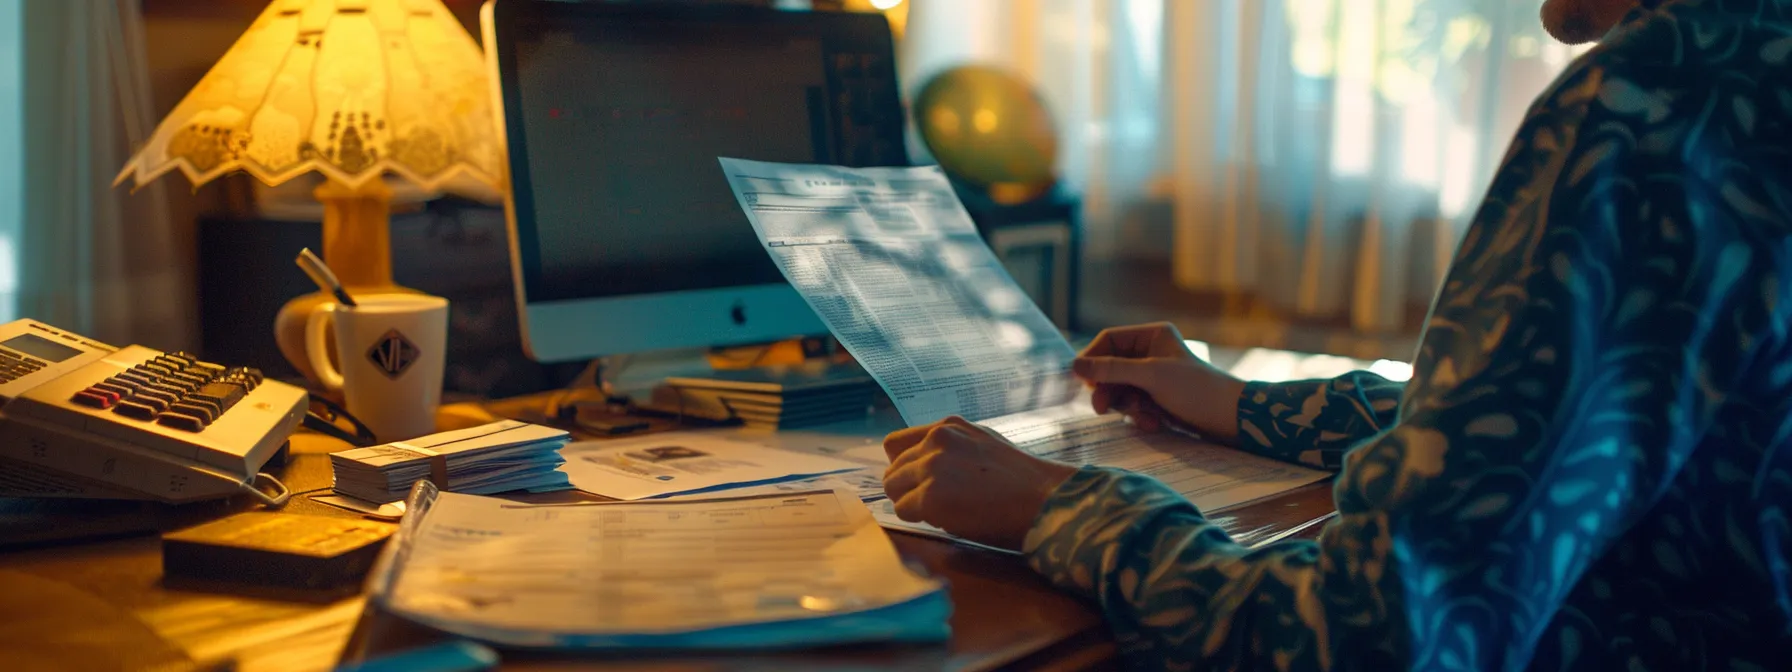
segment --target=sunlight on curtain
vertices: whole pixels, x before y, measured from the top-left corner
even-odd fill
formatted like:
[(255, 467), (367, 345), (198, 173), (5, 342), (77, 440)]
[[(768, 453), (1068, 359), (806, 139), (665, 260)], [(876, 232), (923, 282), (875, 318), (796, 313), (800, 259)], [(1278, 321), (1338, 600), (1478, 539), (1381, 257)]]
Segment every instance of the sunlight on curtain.
[[(1177, 114), (1214, 102), (1228, 109), (1208, 119), (1172, 122), (1176, 284), (1188, 290), (1250, 294), (1292, 316), (1343, 319), (1362, 332), (1397, 332), (1432, 296), (1470, 214), (1527, 107), (1578, 51), (1548, 41), (1537, 21), (1537, 3), (1488, 0), (1203, 0), (1170, 4), (1165, 27), (1172, 47), (1168, 79)], [(1215, 39), (1217, 29), (1233, 34), (1233, 39)]]
[(1169, 258), (1175, 283), (1186, 290), (1252, 295), (1294, 317), (1344, 318), (1361, 331), (1398, 331), (1410, 306), (1428, 303), (1456, 241), (1529, 103), (1580, 50), (1557, 45), (1541, 31), (1534, 0), (912, 0), (900, 72), (910, 95), (938, 70), (966, 61), (1002, 66), (1035, 83), (1054, 114), (1064, 142), (1059, 174), (1084, 197), (1090, 257)]
[(23, 153), (22, 96), (21, 0), (0, 0), (0, 322), (10, 322), (17, 317), (17, 297), (18, 273), (15, 249), (23, 219), (22, 194), (24, 159)]
[(163, 181), (135, 190), (112, 187), (113, 177), (155, 125), (139, 0), (26, 0), (23, 4), (23, 125), (30, 130), (21, 144), (29, 167), (22, 190), (26, 225), (17, 232), (18, 313), (112, 343), (140, 343), (169, 351), (192, 346), (196, 322), (191, 267), (178, 244)]

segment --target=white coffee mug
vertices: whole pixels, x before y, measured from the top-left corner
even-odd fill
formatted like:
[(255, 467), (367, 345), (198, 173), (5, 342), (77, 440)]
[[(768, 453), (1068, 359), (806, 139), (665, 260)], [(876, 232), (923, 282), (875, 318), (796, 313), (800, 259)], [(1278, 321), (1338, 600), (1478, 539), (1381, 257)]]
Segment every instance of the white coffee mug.
[[(448, 302), (440, 297), (418, 294), (378, 294), (354, 298), (357, 305), (352, 308), (335, 303), (323, 304), (310, 314), (306, 325), (306, 354), (321, 383), (332, 392), (342, 391), (348, 412), (370, 429), (380, 441), (398, 441), (434, 433), (444, 374)], [(339, 369), (330, 360), (326, 336), (333, 322)]]

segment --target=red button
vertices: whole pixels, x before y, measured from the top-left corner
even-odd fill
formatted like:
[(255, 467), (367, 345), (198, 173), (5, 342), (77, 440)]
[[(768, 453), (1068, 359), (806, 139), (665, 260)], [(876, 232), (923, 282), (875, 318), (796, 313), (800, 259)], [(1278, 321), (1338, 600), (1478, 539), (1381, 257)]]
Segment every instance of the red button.
[(114, 400), (100, 394), (89, 391), (82, 391), (76, 393), (71, 400), (74, 403), (99, 409), (107, 409), (113, 405)]

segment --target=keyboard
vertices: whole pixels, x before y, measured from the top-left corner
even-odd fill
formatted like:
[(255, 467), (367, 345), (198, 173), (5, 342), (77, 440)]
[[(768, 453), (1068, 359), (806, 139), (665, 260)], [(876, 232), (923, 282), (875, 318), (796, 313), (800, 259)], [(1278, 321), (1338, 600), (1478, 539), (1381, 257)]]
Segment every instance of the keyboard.
[(143, 499), (182, 502), (223, 497), (253, 489), (260, 469), (286, 442), (302, 421), (308, 403), (304, 389), (267, 379), (253, 368), (223, 366), (182, 352), (168, 353), (138, 345), (115, 348), (30, 319), (0, 325), (0, 496)]

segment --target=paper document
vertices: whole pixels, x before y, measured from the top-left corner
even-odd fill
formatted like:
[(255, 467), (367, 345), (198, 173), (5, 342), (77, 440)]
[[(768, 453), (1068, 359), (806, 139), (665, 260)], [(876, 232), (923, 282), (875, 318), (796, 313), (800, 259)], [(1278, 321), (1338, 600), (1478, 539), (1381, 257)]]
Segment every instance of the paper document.
[(774, 262), (843, 344), (887, 392), (907, 423), (920, 426), (955, 414), (976, 421), (1063, 403), (1079, 389), (1068, 368), (1075, 354), (1063, 336), (1016, 283), (985, 244), (938, 167), (853, 169), (754, 162), (723, 158), (721, 163), (734, 190)]
[(853, 169), (827, 166), (764, 163), (723, 158), (722, 168), (769, 255), (842, 343), (886, 390), (909, 426), (930, 423), (954, 413), (991, 428), (1031, 453), (1074, 464), (1118, 467), (1154, 476), (1208, 511), (1237, 505), (1325, 478), (1329, 474), (1208, 444), (1169, 431), (1147, 435), (1117, 416), (1095, 416), (1081, 384), (1068, 371), (1075, 354), (1068, 342), (1011, 278), (986, 245), (938, 167)]
[(402, 616), (457, 634), (508, 644), (544, 646), (771, 647), (873, 640), (934, 641), (945, 638), (948, 605), (940, 583), (908, 572), (864, 505), (848, 493), (827, 491), (692, 500), (536, 505), (436, 491), (425, 482), (412, 497), (412, 512), (369, 583), (374, 597)]
[(560, 449), (566, 463), (561, 467), (575, 488), (624, 501), (777, 482), (862, 469), (862, 464), (827, 456), (775, 449), (698, 432), (670, 432), (647, 435), (640, 438), (575, 442)]
[(1096, 415), (1087, 400), (982, 422), (1031, 454), (1070, 464), (1114, 467), (1152, 476), (1186, 498), (1204, 512), (1220, 511), (1327, 478), (1331, 474), (1197, 440), (1171, 431), (1146, 433), (1117, 415)]
[(958, 537), (932, 525), (922, 522), (914, 522), (902, 520), (895, 511), (893, 501), (886, 498), (874, 501), (866, 502), (875, 520), (883, 527), (906, 533), (935, 538), (1002, 553), (1018, 555), (1021, 549), (1007, 549), (988, 545)]
[(669, 501), (674, 500), (709, 498), (725, 496), (732, 497), (755, 496), (830, 490), (851, 494), (862, 500), (883, 499), (881, 472), (859, 471), (846, 473), (764, 484), (732, 487), (691, 495), (678, 495), (662, 498)]

